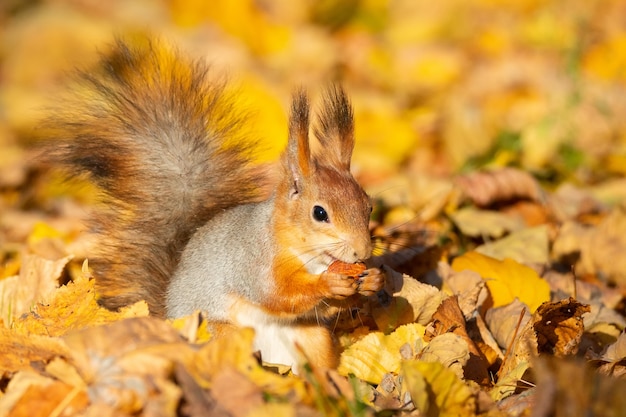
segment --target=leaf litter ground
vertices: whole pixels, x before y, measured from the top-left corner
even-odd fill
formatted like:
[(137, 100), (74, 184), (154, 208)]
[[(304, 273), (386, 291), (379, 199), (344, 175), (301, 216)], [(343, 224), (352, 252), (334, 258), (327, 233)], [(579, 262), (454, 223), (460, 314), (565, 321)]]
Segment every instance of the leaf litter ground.
[[(121, 2), (100, 8), (81, 1), (7, 3), (0, 6), (4, 51), (0, 81), (0, 257), (0, 415), (20, 416), (119, 415), (194, 416), (295, 415), (546, 416), (621, 415), (626, 408), (626, 306), (626, 118), (625, 66), (626, 8), (622, 1), (521, 1), (498, 5), (486, 1), (422, 3), (409, 1), (325, 2), (295, 5), (279, 0), (257, 3), (241, 0), (205, 7), (203, 2)], [(284, 102), (294, 84), (317, 86), (339, 76), (353, 98), (357, 130), (354, 172), (377, 203), (371, 226), (376, 244), (374, 263), (385, 265), (387, 280), (384, 292), (340, 306), (333, 326), (344, 353), (336, 372), (307, 367), (297, 377), (280, 365), (264, 363), (252, 348), (252, 332), (242, 328), (225, 339), (214, 339), (199, 313), (171, 322), (151, 318), (144, 302), (114, 313), (99, 307), (87, 260), (94, 243), (81, 222), (95, 203), (89, 183), (68, 187), (34, 161), (29, 145), (44, 135), (35, 108), (62, 90), (61, 76), (69, 67), (87, 65), (115, 31), (138, 31), (124, 16), (134, 16), (143, 27), (153, 27), (182, 43), (180, 48), (198, 52), (198, 42), (207, 45), (201, 56), (241, 74), (241, 94), (258, 112), (256, 135), (270, 140), (260, 162), (274, 159), (285, 138)]]

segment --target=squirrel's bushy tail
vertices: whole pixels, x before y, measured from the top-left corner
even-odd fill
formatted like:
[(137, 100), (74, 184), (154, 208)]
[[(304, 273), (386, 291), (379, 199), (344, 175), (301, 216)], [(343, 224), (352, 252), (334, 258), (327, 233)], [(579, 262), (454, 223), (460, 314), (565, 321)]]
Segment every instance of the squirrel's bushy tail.
[(224, 82), (210, 78), (207, 64), (186, 59), (159, 42), (144, 40), (133, 44), (118, 39), (110, 53), (104, 54), (95, 70), (80, 73), (76, 88), (54, 116), (53, 129), (55, 141), (50, 157), (73, 175), (86, 172), (103, 191), (104, 209), (94, 216), (91, 226), (100, 239), (98, 256), (90, 261), (96, 275), (96, 286), (101, 304), (108, 308), (115, 309), (143, 299), (147, 301), (153, 314), (164, 316), (164, 298), (169, 280), (184, 247), (195, 230), (221, 210), (257, 199), (258, 172), (250, 165), (249, 154), (250, 144), (245, 137), (245, 115), (235, 108), (237, 104), (226, 91)]

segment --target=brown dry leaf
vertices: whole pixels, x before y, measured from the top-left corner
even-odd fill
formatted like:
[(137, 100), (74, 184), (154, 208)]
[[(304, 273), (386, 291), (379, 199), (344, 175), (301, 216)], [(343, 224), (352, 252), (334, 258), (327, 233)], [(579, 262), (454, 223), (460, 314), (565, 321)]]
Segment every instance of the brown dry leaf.
[(617, 207), (596, 227), (583, 226), (577, 223), (569, 222), (563, 225), (553, 245), (554, 256), (558, 258), (580, 253), (580, 259), (575, 266), (578, 274), (594, 274), (601, 277), (605, 277), (608, 282), (616, 283), (622, 288), (626, 288), (626, 259), (623, 255), (626, 251), (626, 207)]
[(194, 351), (191, 346), (183, 342), (179, 333), (165, 322), (160, 320), (146, 317), (124, 320), (71, 333), (63, 338), (72, 352), (71, 359), (82, 378), (89, 387), (90, 397), (92, 404), (103, 404), (115, 407), (116, 410), (127, 413), (135, 413), (143, 409), (146, 413), (151, 409), (167, 410), (167, 415), (174, 415), (179, 402), (180, 390), (170, 379), (175, 361), (188, 364), (192, 362)]
[(455, 271), (451, 269), (450, 265), (444, 262), (440, 262), (437, 269), (440, 277), (441, 275), (443, 282), (442, 291), (453, 295), (457, 297), (458, 304), (465, 318), (468, 319), (473, 316), (475, 311), (482, 305), (488, 296), (485, 282), (481, 277), (479, 273), (471, 270)]
[(525, 226), (523, 220), (517, 216), (512, 216), (498, 211), (482, 210), (472, 207), (467, 207), (456, 211), (450, 215), (451, 218), (464, 235), (473, 237), (494, 238), (502, 237), (506, 233), (522, 230)]
[(67, 263), (71, 260), (73, 256), (66, 256), (59, 259), (50, 260), (33, 254), (27, 254), (22, 257), (22, 264), (18, 276), (10, 277), (0, 280), (0, 306), (4, 307), (0, 310), (0, 317), (6, 324), (10, 324), (16, 318), (30, 311), (37, 302), (45, 302), (50, 298), (59, 284), (58, 280)]
[(607, 346), (604, 352), (600, 355), (595, 354), (591, 351), (587, 352), (587, 357), (591, 359), (591, 363), (598, 365), (599, 371), (604, 374), (618, 377), (626, 375), (626, 332), (622, 332), (614, 343)]
[(430, 322), (433, 314), (441, 302), (445, 298), (445, 294), (433, 286), (422, 283), (407, 275), (385, 268), (386, 275), (385, 292), (393, 297), (385, 303), (379, 302), (372, 307), (372, 314), (378, 329), (384, 332), (388, 332), (404, 324), (416, 322), (424, 325)]
[[(429, 328), (434, 336), (441, 335), (447, 333), (452, 333), (458, 336), (465, 341), (469, 350), (469, 357), (467, 363), (463, 366), (464, 377), (469, 380), (473, 380), (481, 385), (489, 385), (490, 381), (488, 371), (489, 364), (483, 354), (478, 348), (468, 334), (466, 330), (466, 324), (464, 316), (458, 304), (457, 297), (453, 296), (446, 299), (442, 302), (433, 316), (433, 322)], [(428, 332), (426, 340), (432, 342), (429, 338)]]
[[(489, 309), (485, 315), (485, 321), (488, 326), (491, 333), (501, 348), (506, 349), (512, 341), (514, 334), (519, 330), (525, 327), (531, 318), (531, 315), (526, 305), (516, 298), (514, 301), (504, 306), (496, 307)], [(520, 315), (524, 309), (524, 316), (520, 322)], [(520, 323), (520, 329), (516, 329), (519, 321)]]
[(419, 352), (414, 356), (421, 361), (430, 363), (437, 362), (449, 369), (460, 379), (464, 379), (464, 372), (470, 357), (470, 353), (468, 345), (465, 339), (460, 336), (453, 333), (445, 333), (436, 336)]
[(122, 309), (118, 312), (113, 312), (103, 308), (97, 304), (94, 286), (94, 280), (82, 275), (73, 281), (55, 291), (49, 304), (39, 304), (34, 308), (34, 312), (15, 320), (14, 329), (19, 332), (26, 334), (37, 334), (53, 336), (60, 336), (77, 329), (116, 321), (124, 318), (148, 316), (149, 312), (147, 304), (143, 301)]
[(528, 199), (536, 201), (542, 199), (542, 191), (540, 185), (529, 173), (513, 168), (502, 168), (489, 171), (475, 172), (465, 175), (457, 177), (456, 184), (473, 203), (479, 206), (487, 206), (497, 202), (509, 201), (519, 199)]

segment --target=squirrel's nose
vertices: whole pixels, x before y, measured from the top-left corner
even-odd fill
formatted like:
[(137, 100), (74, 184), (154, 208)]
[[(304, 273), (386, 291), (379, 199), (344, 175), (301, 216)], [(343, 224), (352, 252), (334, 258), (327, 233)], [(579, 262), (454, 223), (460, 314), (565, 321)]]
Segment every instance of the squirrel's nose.
[(353, 254), (355, 261), (362, 261), (367, 259), (371, 257), (372, 249), (372, 244), (369, 238), (366, 240), (361, 242), (353, 247), (354, 251)]

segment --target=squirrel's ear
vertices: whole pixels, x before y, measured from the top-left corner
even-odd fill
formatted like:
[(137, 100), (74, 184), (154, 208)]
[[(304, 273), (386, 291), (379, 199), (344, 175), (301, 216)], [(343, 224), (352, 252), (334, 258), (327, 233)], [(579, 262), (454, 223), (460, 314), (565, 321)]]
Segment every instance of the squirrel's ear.
[(316, 137), (321, 145), (321, 150), (319, 154), (315, 154), (317, 159), (324, 162), (324, 164), (349, 170), (354, 143), (354, 125), (352, 105), (342, 87), (338, 85), (331, 85), (325, 92), (323, 102), (322, 109), (319, 113), (318, 122), (315, 127), (314, 132)]
[(307, 94), (302, 90), (298, 90), (293, 94), (290, 118), (289, 123), (289, 133), (288, 142), (283, 161), (290, 183), (290, 197), (295, 199), (302, 190), (303, 180), (309, 176), (312, 162), (310, 155), (309, 136), (308, 138), (309, 126), (309, 104)]

